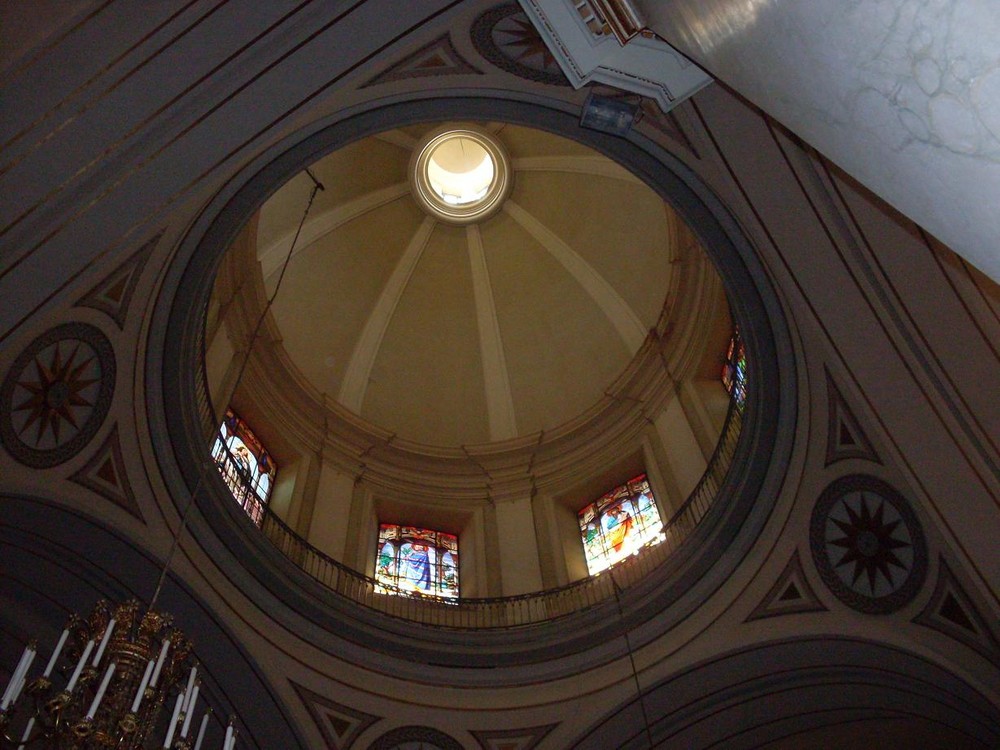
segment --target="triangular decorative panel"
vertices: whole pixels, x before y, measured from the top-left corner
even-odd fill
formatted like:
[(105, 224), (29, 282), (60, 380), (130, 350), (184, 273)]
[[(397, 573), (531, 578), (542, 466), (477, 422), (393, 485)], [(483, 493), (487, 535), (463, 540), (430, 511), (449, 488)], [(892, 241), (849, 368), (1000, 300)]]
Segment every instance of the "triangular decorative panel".
[(329, 750), (349, 750), (359, 735), (382, 718), (345, 706), (322, 696), (302, 686), (290, 681), (290, 683), (309, 712), (324, 739)]
[(477, 69), (461, 56), (454, 46), (449, 36), (446, 34), (404, 58), (363, 85), (362, 88), (415, 78), (433, 77), (448, 75), (482, 75), (482, 71)]
[(146, 243), (135, 253), (96, 285), (91, 290), (78, 300), (77, 305), (91, 308), (101, 311), (113, 319), (121, 330), (124, 326), (130, 303), (144, 267), (153, 249), (162, 235), (161, 231)]
[(826, 607), (821, 603), (806, 578), (797, 549), (775, 583), (757, 607), (746, 617), (746, 622), (769, 617), (798, 613), (827, 611)]
[(144, 519), (128, 479), (119, 437), (117, 423), (112, 428), (104, 442), (87, 463), (78, 471), (70, 477), (72, 481), (95, 492), (119, 506), (144, 523)]
[(927, 605), (922, 612), (914, 618), (914, 622), (931, 628), (963, 643), (994, 662), (1000, 662), (1000, 644), (987, 619), (982, 614), (942, 557), (940, 561), (937, 585)]
[(470, 731), (484, 750), (533, 750), (558, 724), (550, 724), (541, 726), (520, 729), (484, 731)]
[(826, 379), (828, 399), (828, 434), (825, 466), (847, 458), (858, 458), (882, 464), (874, 448), (835, 383), (829, 371), (826, 371)]
[(676, 115), (672, 112), (664, 113), (653, 99), (643, 99), (640, 104), (640, 110), (641, 118), (637, 120), (637, 125), (641, 130), (643, 125), (646, 125), (662, 134), (689, 152), (696, 158), (700, 159), (701, 157), (694, 144), (683, 129)]

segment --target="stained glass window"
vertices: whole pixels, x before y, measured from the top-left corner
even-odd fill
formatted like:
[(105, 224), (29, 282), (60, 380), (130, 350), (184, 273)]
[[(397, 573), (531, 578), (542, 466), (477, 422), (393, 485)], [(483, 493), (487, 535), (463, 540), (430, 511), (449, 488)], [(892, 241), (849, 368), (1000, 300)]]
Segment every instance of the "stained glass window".
[(664, 539), (663, 528), (655, 500), (646, 475), (642, 474), (608, 492), (600, 498), (579, 511), (578, 517), (589, 573), (593, 575), (606, 569), (646, 546), (657, 544)]
[(224, 480), (235, 498), (259, 526), (262, 521), (264, 507), (267, 503), (273, 486), (277, 468), (271, 457), (246, 423), (228, 408), (213, 447), (212, 456)]
[(444, 598), (455, 598), (459, 596), (458, 565), (458, 541), (455, 535), (420, 528), (390, 524), (380, 524), (375, 571), (376, 580), (388, 586), (383, 593), (409, 592)]
[(727, 391), (741, 409), (745, 403), (746, 397), (747, 367), (747, 361), (745, 347), (740, 337), (739, 330), (735, 329), (728, 347), (721, 375), (722, 381)]

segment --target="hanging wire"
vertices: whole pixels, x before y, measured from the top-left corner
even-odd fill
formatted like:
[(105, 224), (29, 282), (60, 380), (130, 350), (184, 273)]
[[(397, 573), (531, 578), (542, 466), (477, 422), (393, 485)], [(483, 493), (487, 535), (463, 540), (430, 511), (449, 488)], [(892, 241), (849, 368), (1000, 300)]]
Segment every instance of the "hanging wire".
[(609, 572), (620, 622), (622, 626), (622, 633), (626, 646), (634, 684), (642, 716), (647, 743), (650, 750), (654, 747), (649, 720), (638, 676), (632, 647), (627, 626), (625, 622), (623, 610), (620, 598), (620, 587), (613, 574)]
[[(307, 167), (304, 173), (314, 182), (309, 198), (282, 266), (275, 288), (257, 319), (248, 343), (245, 354), (236, 375), (233, 392), (238, 388), (244, 376), (255, 343), (262, 325), (276, 298), (303, 228), (318, 192), (326, 189)], [(206, 476), (205, 464), (200, 464), (198, 480), (185, 505), (177, 531), (174, 535), (170, 549), (166, 558), (155, 589), (149, 604), (148, 611), (154, 610), (186, 525), (190, 510), (199, 492), (203, 487)]]

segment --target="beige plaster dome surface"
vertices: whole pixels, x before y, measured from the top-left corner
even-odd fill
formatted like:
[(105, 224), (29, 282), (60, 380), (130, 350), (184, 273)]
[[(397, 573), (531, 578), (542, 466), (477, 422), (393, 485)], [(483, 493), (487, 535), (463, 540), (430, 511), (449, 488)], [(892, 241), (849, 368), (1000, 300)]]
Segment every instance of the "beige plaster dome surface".
[[(408, 168), (421, 139), (443, 123), (395, 129), (355, 142), (323, 158), (310, 168), (326, 189), (317, 195), (272, 310), (287, 356), (312, 386), (372, 423), (415, 442), (447, 446), (485, 443), (529, 435), (564, 424), (594, 405), (630, 362), (662, 315), (678, 242), (679, 220), (659, 196), (623, 168), (579, 143), (541, 131), (512, 125), (480, 124), (507, 149), (513, 186), (500, 212), (481, 222), (459, 227), (435, 218), (421, 208), (411, 192)], [(262, 208), (257, 229), (257, 252), (268, 296), (274, 289), (313, 184), (303, 173), (282, 187)]]

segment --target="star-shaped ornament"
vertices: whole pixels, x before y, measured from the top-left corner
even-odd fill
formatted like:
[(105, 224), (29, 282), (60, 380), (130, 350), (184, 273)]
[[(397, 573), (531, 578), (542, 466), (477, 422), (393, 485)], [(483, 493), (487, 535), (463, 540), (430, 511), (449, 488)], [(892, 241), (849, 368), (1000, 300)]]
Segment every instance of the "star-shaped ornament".
[[(902, 521), (898, 516), (891, 521), (886, 518), (886, 501), (876, 496), (874, 501), (875, 511), (871, 511), (866, 494), (861, 492), (858, 510), (845, 501), (842, 506), (847, 515), (847, 521), (831, 517), (830, 521), (844, 536), (828, 539), (828, 545), (844, 550), (839, 559), (830, 558), (835, 568), (853, 564), (850, 582), (852, 588), (859, 589), (859, 580), (864, 573), (867, 581), (869, 595), (874, 595), (886, 585), (892, 591), (897, 585), (897, 572), (908, 570), (908, 564), (897, 555), (896, 550), (912, 547), (905, 535), (905, 527), (901, 527)], [(884, 580), (884, 585), (878, 580), (879, 576)]]
[(93, 409), (96, 390), (95, 385), (100, 381), (100, 367), (94, 352), (82, 342), (64, 341), (54, 344), (39, 352), (17, 381), (14, 401), (11, 407), (12, 414), (24, 413), (23, 421), (16, 428), (19, 439), (35, 448), (51, 445), (59, 445), (80, 429), (82, 420)]

